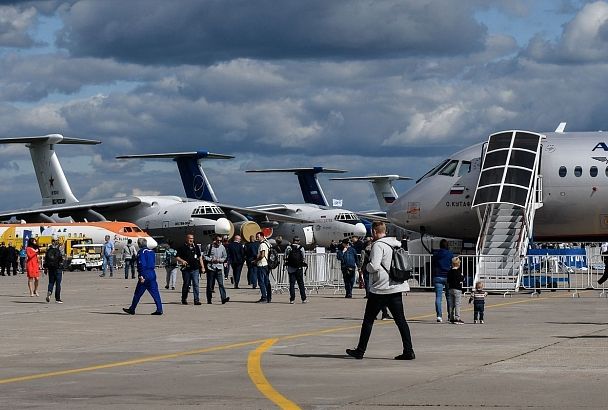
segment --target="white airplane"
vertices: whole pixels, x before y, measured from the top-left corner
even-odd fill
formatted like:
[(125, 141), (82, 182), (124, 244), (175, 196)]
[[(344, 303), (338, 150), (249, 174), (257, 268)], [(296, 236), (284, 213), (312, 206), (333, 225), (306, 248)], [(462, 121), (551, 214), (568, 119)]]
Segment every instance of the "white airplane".
[[(356, 225), (360, 222), (354, 213), (343, 210), (335, 210), (307, 204), (273, 204), (247, 207), (251, 210), (272, 212), (300, 219), (301, 222), (284, 222), (259, 221), (260, 225), (267, 228), (272, 227), (272, 232), (275, 237), (279, 235), (290, 242), (295, 235), (304, 239), (306, 245), (330, 246), (332, 240), (338, 241), (361, 233), (361, 226)], [(126, 159), (143, 158), (154, 159), (171, 158), (177, 163), (187, 197), (203, 198), (217, 203), (217, 198), (207, 177), (202, 166), (203, 159), (228, 159), (234, 157), (221, 154), (214, 154), (203, 151), (191, 151), (193, 152), (142, 154), (117, 156), (116, 159)], [(236, 218), (248, 221), (247, 215), (251, 213), (246, 210), (232, 214), (232, 222)], [(307, 178), (311, 175), (307, 173), (304, 177), (300, 178), (300, 185), (312, 186)], [(325, 196), (319, 186), (319, 190), (311, 189), (310, 196)], [(327, 170), (324, 172), (344, 172), (337, 170)], [(244, 238), (249, 239), (249, 235), (243, 232)], [(318, 168), (317, 172), (321, 172), (323, 168)], [(317, 180), (313, 173), (312, 177)]]
[(419, 179), (414, 187), (402, 195), (390, 207), (387, 215), (390, 221), (407, 229), (439, 236), (467, 239), (477, 239), (486, 216), (484, 209), (499, 205), (513, 208), (515, 213), (524, 214), (524, 230), (528, 230), (533, 241), (608, 241), (608, 139), (603, 132), (564, 132), (565, 122), (554, 132), (539, 134), (523, 131), (506, 131), (491, 135), (489, 142), (476, 144), (454, 154), (434, 167)]
[[(0, 139), (0, 144), (14, 143), (25, 144), (29, 148), (43, 201), (41, 207), (0, 212), (0, 218), (11, 218), (22, 219), (32, 222), (54, 222), (54, 218), (70, 217), (75, 220), (94, 221), (119, 220), (132, 222), (141, 227), (155, 237), (178, 244), (182, 242), (186, 233), (193, 233), (199, 242), (208, 243), (212, 234), (232, 234), (234, 227), (227, 218), (222, 208), (238, 211), (245, 209), (234, 206), (181, 198), (176, 196), (131, 196), (83, 202), (79, 202), (73, 194), (54, 150), (54, 144), (98, 144), (100, 141), (66, 138), (58, 133), (42, 136)], [(267, 212), (257, 213), (284, 220), (300, 221), (299, 219)]]
[[(332, 241), (338, 241), (355, 236), (364, 237), (366, 233), (366, 228), (356, 213), (345, 209), (328, 207), (326, 197), (317, 180), (316, 174), (322, 172), (336, 173), (345, 171), (319, 167), (305, 168), (292, 168), (247, 170), (246, 173), (271, 173), (282, 172), (295, 173), (298, 177), (305, 203), (298, 204), (291, 203), (260, 205), (252, 208), (301, 217), (311, 222), (313, 227), (312, 238), (310, 233), (303, 224), (295, 224), (285, 223), (278, 226), (274, 233), (290, 240), (295, 236), (304, 237), (308, 243), (312, 239), (316, 245), (328, 247)], [(326, 205), (319, 205), (313, 202), (321, 201)]]

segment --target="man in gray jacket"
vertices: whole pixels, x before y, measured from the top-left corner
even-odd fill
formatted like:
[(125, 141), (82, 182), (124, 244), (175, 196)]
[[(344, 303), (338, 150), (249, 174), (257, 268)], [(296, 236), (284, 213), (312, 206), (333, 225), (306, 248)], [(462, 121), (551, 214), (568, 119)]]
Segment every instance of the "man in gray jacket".
[(221, 303), (224, 304), (229, 301), (224, 286), (224, 275), (223, 277), (224, 263), (227, 258), (227, 253), (225, 248), (222, 244), (222, 236), (216, 235), (213, 242), (207, 247), (203, 257), (207, 264), (206, 275), (207, 282), (206, 287), (207, 304), (212, 304), (212, 292), (214, 281), (217, 281), (221, 297)]
[(403, 353), (395, 357), (396, 360), (414, 360), (415, 356), (412, 345), (410, 331), (405, 317), (402, 298), (402, 292), (406, 292), (410, 289), (407, 281), (400, 283), (391, 280), (388, 273), (391, 265), (393, 248), (402, 244), (394, 237), (386, 237), (386, 225), (382, 222), (375, 222), (371, 225), (374, 242), (371, 249), (370, 258), (367, 269), (370, 274), (370, 286), (358, 346), (354, 349), (345, 349), (348, 355), (357, 359), (363, 359), (372, 330), (375, 318), (384, 306), (388, 307), (400, 332), (403, 346)]

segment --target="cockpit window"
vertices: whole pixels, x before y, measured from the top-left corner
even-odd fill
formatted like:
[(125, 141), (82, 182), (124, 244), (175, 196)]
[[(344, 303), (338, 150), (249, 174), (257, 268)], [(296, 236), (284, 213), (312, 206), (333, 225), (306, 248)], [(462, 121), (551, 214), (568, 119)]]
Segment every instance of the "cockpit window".
[(356, 214), (352, 213), (338, 213), (340, 214), (336, 215), (334, 219), (338, 221), (358, 221), (358, 218)]
[(434, 167), (426, 173), (420, 178), (415, 182), (417, 183), (426, 178), (436, 174), (438, 170), (444, 167), (450, 160), (451, 159), (446, 159), (439, 164)]
[(439, 175), (452, 176), (454, 176), (458, 165), (458, 160), (452, 160), (447, 164), (439, 171)]
[(140, 228), (136, 227), (133, 227), (133, 231), (136, 232), (143, 232)]
[(126, 232), (132, 232), (132, 228), (130, 227), (123, 227), (123, 231)]
[(460, 167), (458, 171), (458, 177), (461, 177), (466, 174), (471, 172), (471, 161), (462, 161)]

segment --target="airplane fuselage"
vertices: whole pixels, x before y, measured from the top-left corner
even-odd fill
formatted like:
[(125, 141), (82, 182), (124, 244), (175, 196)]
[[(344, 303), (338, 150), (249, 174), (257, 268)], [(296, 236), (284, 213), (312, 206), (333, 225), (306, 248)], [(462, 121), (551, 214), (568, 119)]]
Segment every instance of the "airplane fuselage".
[[(545, 133), (546, 137), (542, 143), (540, 170), (542, 177), (542, 192), (543, 206), (536, 211), (533, 237), (534, 241), (593, 241), (608, 240), (608, 139), (600, 132), (581, 132), (577, 133)], [(481, 143), (454, 154), (433, 174), (424, 177), (411, 189), (400, 197), (389, 209), (388, 218), (394, 223), (407, 229), (426, 232), (433, 235), (467, 239), (474, 239), (478, 236), (480, 227), (477, 212), (471, 206), (479, 177), (482, 149)], [(449, 166), (457, 161), (453, 171)]]

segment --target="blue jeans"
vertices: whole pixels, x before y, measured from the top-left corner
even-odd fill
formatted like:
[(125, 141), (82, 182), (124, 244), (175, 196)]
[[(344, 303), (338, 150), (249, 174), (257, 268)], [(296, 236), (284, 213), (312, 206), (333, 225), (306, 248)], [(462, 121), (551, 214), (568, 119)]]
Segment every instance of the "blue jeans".
[(450, 310), (450, 305), (448, 296), (447, 285), (447, 277), (433, 277), (433, 284), (435, 291), (435, 303), (436, 313), (437, 317), (442, 317), (442, 296), (445, 292), (446, 299), (447, 309), (448, 313)]
[(248, 280), (248, 284), (252, 285), (253, 289), (257, 287), (257, 266), (250, 262), (247, 262), (248, 270), (247, 274)]
[(182, 302), (186, 301), (188, 296), (190, 283), (192, 285), (192, 291), (194, 299), (194, 302), (200, 302), (199, 293), (199, 272), (197, 268), (193, 270), (183, 270), (182, 273), (183, 280), (182, 293)]
[(106, 255), (104, 254), (102, 258), (102, 274), (105, 275), (106, 270), (109, 265), (110, 276), (114, 275), (113, 274), (113, 255)]
[(258, 285), (260, 289), (261, 294), (261, 298), (270, 302), (272, 295), (268, 293), (269, 284), (270, 286), (268, 266), (257, 266), (256, 268)]
[(61, 298), (61, 292), (62, 270), (49, 268), (48, 271), (49, 284), (48, 285), (48, 293), (49, 297), (53, 292), (53, 288), (55, 288), (55, 300), (60, 302)]
[(224, 286), (224, 278), (222, 270), (207, 269), (206, 273), (206, 277), (207, 281), (206, 286), (206, 294), (207, 302), (211, 304), (212, 296), (212, 290), (214, 281), (217, 281), (220, 294), (222, 302), (227, 298), (226, 292)]
[(474, 320), (484, 320), (484, 315), (485, 301), (481, 300), (480, 300), (472, 302), (474, 303)]
[(134, 278), (135, 278), (135, 258), (131, 258), (133, 259), (126, 259), (124, 260), (125, 268), (125, 279), (128, 279), (129, 267), (131, 271), (131, 277)]

